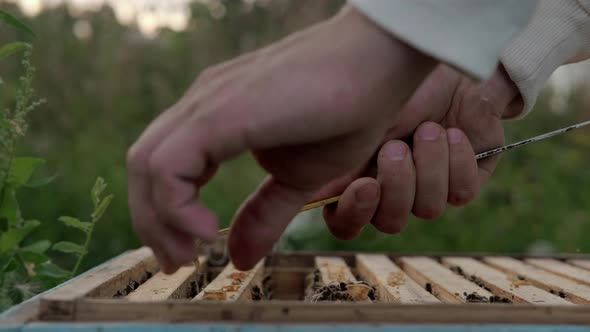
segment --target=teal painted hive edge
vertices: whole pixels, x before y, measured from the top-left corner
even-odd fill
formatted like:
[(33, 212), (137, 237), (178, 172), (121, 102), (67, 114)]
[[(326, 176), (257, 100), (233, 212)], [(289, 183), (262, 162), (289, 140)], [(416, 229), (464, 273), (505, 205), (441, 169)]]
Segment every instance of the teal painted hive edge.
[(224, 331), (239, 332), (307, 332), (315, 331), (320, 332), (437, 332), (523, 332), (527, 331), (540, 332), (590, 332), (590, 326), (546, 326), (524, 325), (381, 325), (377, 326), (355, 325), (263, 325), (209, 324), (110, 324), (106, 323), (96, 324), (62, 324), (32, 323), (16, 329), (15, 332), (132, 332), (158, 332), (162, 331), (173, 332), (220, 332)]

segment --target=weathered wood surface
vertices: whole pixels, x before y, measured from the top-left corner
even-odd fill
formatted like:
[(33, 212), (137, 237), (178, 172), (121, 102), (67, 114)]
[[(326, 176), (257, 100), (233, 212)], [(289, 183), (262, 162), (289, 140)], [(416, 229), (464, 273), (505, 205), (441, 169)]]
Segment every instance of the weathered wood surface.
[(196, 277), (196, 270), (195, 266), (185, 266), (180, 268), (177, 272), (171, 275), (168, 275), (162, 272), (159, 272), (147, 281), (125, 297), (126, 300), (134, 302), (151, 301), (160, 301), (172, 299), (177, 299), (188, 298), (191, 282), (197, 282)]
[(159, 268), (155, 257), (150, 248), (144, 247), (118, 257), (105, 264), (99, 268), (88, 273), (41, 297), (40, 302), (40, 314), (42, 318), (47, 319), (58, 317), (63, 319), (71, 318), (74, 312), (76, 300), (86, 297), (111, 297), (118, 291), (128, 286), (131, 282), (140, 280), (145, 277), (148, 272), (154, 274)]
[(251, 289), (255, 286), (259, 287), (263, 277), (264, 269), (264, 260), (261, 260), (254, 268), (248, 271), (241, 271), (236, 269), (230, 262), (216, 278), (203, 289), (192, 301), (212, 300), (215, 301), (240, 302), (251, 301)]
[(4, 327), (5, 329), (14, 328), (15, 329), (27, 323), (37, 320), (39, 316), (39, 297), (33, 298), (26, 301), (17, 306), (12, 308), (7, 311), (0, 314), (0, 332)]
[(384, 255), (357, 254), (356, 257), (356, 267), (359, 274), (363, 279), (375, 287), (377, 291), (379, 301), (389, 303), (414, 304), (418, 304), (439, 303), (440, 301), (408, 276), (394, 263), (389, 258)]
[(590, 287), (584, 285), (571, 280), (546, 271), (542, 269), (529, 265), (510, 257), (487, 257), (483, 260), (489, 264), (502, 270), (509, 274), (520, 278), (530, 282), (534, 285), (538, 287), (559, 295), (574, 303), (581, 304), (586, 304), (590, 303)]
[(356, 282), (357, 280), (351, 271), (349, 267), (343, 259), (338, 257), (330, 257), (320, 256), (315, 258), (316, 266), (320, 273), (320, 280), (323, 284), (327, 284), (345, 282)]
[(590, 270), (590, 259), (571, 259), (567, 262), (575, 266), (589, 270)]
[(405, 272), (409, 275), (423, 287), (431, 290), (432, 294), (442, 301), (448, 303), (464, 303), (468, 301), (476, 301), (478, 297), (489, 299), (493, 294), (473, 283), (468, 281), (430, 258), (426, 257), (401, 257), (400, 261)]
[(554, 259), (543, 259), (533, 258), (531, 259), (526, 259), (525, 261), (530, 264), (537, 267), (556, 274), (569, 279), (588, 285), (590, 285), (590, 270), (588, 270), (565, 263), (559, 261)]
[(590, 324), (590, 306), (545, 306), (488, 304), (468, 305), (420, 305), (339, 303), (271, 302), (244, 303), (239, 305), (225, 302), (178, 302), (174, 301), (130, 303), (121, 301), (91, 300), (81, 302), (76, 313), (76, 322), (98, 322), (102, 321), (123, 322), (168, 322), (172, 323), (193, 322), (279, 323), (283, 324), (328, 323), (372, 324), (395, 323), (404, 324), (408, 323), (425, 324), (433, 323), (466, 324), (512, 324)]
[(514, 276), (510, 276), (496, 269), (490, 267), (472, 258), (452, 257), (444, 257), (442, 260), (445, 265), (464, 275), (465, 277), (490, 289), (493, 293), (506, 298), (515, 303), (528, 303), (540, 305), (572, 305), (572, 303), (565, 300), (542, 289), (538, 288), (520, 280)]

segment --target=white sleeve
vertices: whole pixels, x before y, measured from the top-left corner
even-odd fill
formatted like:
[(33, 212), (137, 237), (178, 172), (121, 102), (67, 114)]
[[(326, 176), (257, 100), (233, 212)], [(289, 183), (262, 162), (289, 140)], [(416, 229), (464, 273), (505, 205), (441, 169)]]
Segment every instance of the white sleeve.
[(537, 0), (349, 0), (349, 3), (370, 19), (396, 37), (422, 52), (449, 64), (477, 79), (485, 79), (491, 76), (498, 65), (500, 54), (510, 40), (525, 26), (537, 3)]
[(552, 73), (560, 66), (567, 63), (584, 60), (590, 57), (590, 0), (541, 0), (535, 14), (525, 29), (507, 46), (501, 57), (501, 61), (510, 77), (519, 89), (523, 102), (524, 107), (517, 113), (508, 115), (508, 118), (522, 118), (532, 109), (541, 90)]

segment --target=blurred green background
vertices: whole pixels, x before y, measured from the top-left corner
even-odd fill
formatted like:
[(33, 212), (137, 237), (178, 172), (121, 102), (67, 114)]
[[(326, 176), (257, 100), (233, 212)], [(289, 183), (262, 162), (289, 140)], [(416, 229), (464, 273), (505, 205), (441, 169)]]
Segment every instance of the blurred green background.
[[(34, 64), (38, 71), (35, 85), (39, 95), (47, 98), (47, 104), (31, 115), (29, 135), (19, 147), (19, 155), (47, 158), (45, 173), (58, 173), (58, 179), (46, 188), (22, 190), (19, 197), (25, 217), (41, 220), (44, 224), (35, 236), (56, 240), (77, 237), (55, 221), (62, 215), (85, 216), (90, 213), (89, 190), (97, 176), (103, 176), (110, 184), (109, 189), (116, 196), (111, 208), (97, 227), (90, 254), (84, 263), (85, 270), (123, 251), (140, 245), (131, 227), (127, 205), (125, 158), (126, 150), (155, 116), (176, 101), (201, 70), (208, 66), (267, 44), (333, 14), (343, 1), (292, 0), (256, 1), (214, 1), (217, 7), (200, 3), (191, 3), (189, 24), (183, 32), (164, 29), (150, 38), (140, 33), (137, 25), (120, 25), (112, 8), (105, 6), (97, 11), (79, 13), (60, 5), (40, 12), (37, 16), (25, 18), (40, 36), (35, 42)], [(452, 208), (436, 222), (412, 220), (407, 230), (401, 235), (382, 235), (367, 227), (359, 239), (347, 242), (334, 240), (322, 225), (320, 213), (311, 214), (284, 237), (281, 248), (292, 249), (425, 252), (430, 251), (456, 251), (523, 252), (529, 250), (553, 250), (561, 252), (590, 252), (590, 200), (590, 129), (575, 132), (507, 154), (490, 183), (476, 202), (466, 208)], [(264, 174), (247, 155), (225, 165), (203, 192), (203, 200), (228, 224), (235, 210)], [(526, 120), (507, 123), (507, 141), (511, 142), (589, 118), (583, 93), (574, 93), (565, 97), (559, 107), (550, 102), (557, 92), (546, 90), (534, 111)], [(0, 73), (5, 82), (0, 88), (0, 108), (8, 107), (13, 101), (14, 85), (21, 69), (17, 58), (0, 63)], [(0, 27), (0, 44), (23, 37), (8, 28)], [(3, 9), (24, 17), (15, 4), (0, 1)]]

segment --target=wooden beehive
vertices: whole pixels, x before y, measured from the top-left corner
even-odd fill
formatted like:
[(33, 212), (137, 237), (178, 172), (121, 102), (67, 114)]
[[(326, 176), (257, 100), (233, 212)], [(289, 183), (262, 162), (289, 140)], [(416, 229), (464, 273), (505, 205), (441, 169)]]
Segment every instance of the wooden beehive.
[[(428, 256), (340, 253), (290, 253), (274, 254), (261, 261), (252, 271), (238, 272), (229, 262), (224, 266), (211, 266), (204, 257), (199, 260), (201, 273), (196, 273), (196, 266), (185, 266), (171, 276), (158, 272), (157, 262), (149, 249), (141, 248), (118, 257), (67, 283), (37, 298), (34, 303), (13, 311), (5, 320), (27, 322), (225, 322), (272, 323), (439, 324), (471, 324), (475, 323), (504, 324), (590, 324), (590, 260), (584, 256), (535, 257), (465, 256)], [(373, 288), (360, 299), (351, 298), (335, 301), (321, 294), (320, 285), (339, 285), (342, 290), (363, 280)]]

